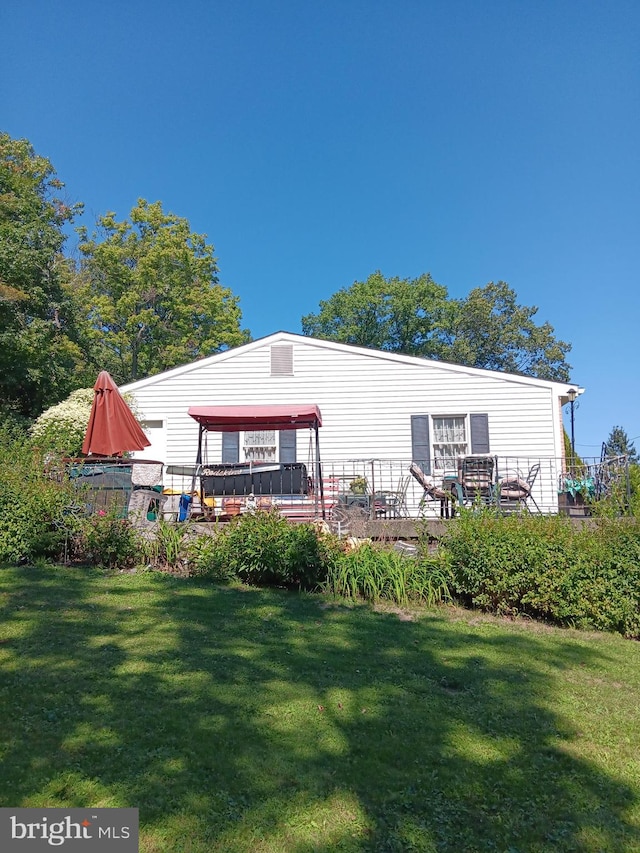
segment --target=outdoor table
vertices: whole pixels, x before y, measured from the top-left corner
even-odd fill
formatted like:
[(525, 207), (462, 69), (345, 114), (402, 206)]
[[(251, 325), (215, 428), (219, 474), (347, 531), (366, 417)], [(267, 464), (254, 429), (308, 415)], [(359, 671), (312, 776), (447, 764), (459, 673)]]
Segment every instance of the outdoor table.
[[(368, 494), (350, 493), (342, 493), (338, 495), (338, 503), (349, 508), (356, 508), (360, 509), (364, 512), (370, 513), (372, 506), (372, 496)], [(373, 507), (376, 518), (386, 517), (387, 509), (386, 502), (383, 494), (377, 494), (373, 496)]]

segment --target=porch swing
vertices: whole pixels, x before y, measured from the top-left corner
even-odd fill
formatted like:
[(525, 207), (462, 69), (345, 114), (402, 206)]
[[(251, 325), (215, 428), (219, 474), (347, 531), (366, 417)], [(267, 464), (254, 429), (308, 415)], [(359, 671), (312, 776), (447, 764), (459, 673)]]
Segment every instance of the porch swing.
[[(322, 424), (320, 411), (317, 405), (260, 405), (256, 406), (198, 406), (189, 408), (188, 413), (200, 426), (195, 470), (198, 472), (202, 507), (213, 507), (211, 515), (215, 514), (217, 509), (216, 498), (229, 506), (232, 499), (238, 512), (254, 505), (254, 501), (269, 498), (280, 511), (289, 516), (300, 514), (325, 519), (325, 505), (322, 481), (319, 442), (319, 428)], [(297, 430), (305, 428), (310, 429), (309, 464), (295, 462), (282, 462), (278, 463), (254, 461), (227, 463), (211, 463), (207, 457), (207, 438), (209, 432), (234, 433), (245, 431), (272, 430)], [(193, 486), (195, 491), (195, 474)]]

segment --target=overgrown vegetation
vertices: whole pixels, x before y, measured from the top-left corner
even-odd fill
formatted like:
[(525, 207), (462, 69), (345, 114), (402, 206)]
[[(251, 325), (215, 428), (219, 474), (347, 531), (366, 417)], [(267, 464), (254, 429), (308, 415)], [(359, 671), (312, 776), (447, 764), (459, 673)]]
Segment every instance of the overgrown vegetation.
[(589, 511), (592, 516), (612, 519), (627, 515), (640, 519), (640, 464), (629, 464), (628, 471), (628, 479), (624, 476), (609, 484), (607, 497), (589, 501)]
[(332, 537), (320, 537), (312, 524), (291, 524), (275, 510), (237, 517), (227, 525), (221, 527), (213, 539), (207, 544), (199, 544), (194, 550), (194, 573), (218, 579), (229, 577), (234, 577), (252, 585), (267, 585), (310, 590), (318, 589), (324, 582), (328, 566), (336, 557), (337, 544)]
[(40, 557), (55, 558), (61, 553), (64, 545), (66, 518), (71, 501), (70, 490), (46, 474), (42, 456), (34, 452), (29, 442), (20, 430), (6, 424), (0, 426), (0, 562), (19, 563)]
[(113, 511), (99, 513), (91, 517), (91, 521), (83, 526), (82, 533), (86, 547), (84, 555), (93, 565), (108, 569), (129, 569), (139, 565), (144, 554), (144, 544), (136, 528), (125, 518)]
[(138, 547), (142, 547), (144, 554), (149, 566), (154, 569), (170, 572), (174, 574), (187, 576), (191, 573), (189, 568), (190, 558), (194, 552), (193, 546), (195, 543), (190, 539), (188, 526), (172, 524), (160, 519), (156, 525), (152, 536), (138, 543)]
[(391, 548), (376, 546), (371, 543), (365, 543), (359, 547), (342, 553), (329, 566), (326, 589), (336, 596), (354, 599), (360, 598), (372, 602), (385, 600), (401, 605), (420, 603), (431, 605), (450, 599), (450, 573), (442, 556), (434, 557), (425, 556), (417, 558), (396, 551)]

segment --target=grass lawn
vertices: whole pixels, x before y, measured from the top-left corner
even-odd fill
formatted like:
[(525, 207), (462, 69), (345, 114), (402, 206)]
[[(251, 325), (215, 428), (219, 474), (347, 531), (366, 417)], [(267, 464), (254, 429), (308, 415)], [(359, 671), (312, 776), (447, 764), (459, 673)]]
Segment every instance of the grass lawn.
[(156, 574), (123, 575), (64, 568), (0, 569), (0, 806), (131, 806), (140, 808), (141, 851), (256, 853), (331, 851), (640, 851), (640, 644), (614, 637), (496, 620), (445, 608), (406, 613), (336, 605), (318, 596), (300, 596), (279, 591), (218, 587)]

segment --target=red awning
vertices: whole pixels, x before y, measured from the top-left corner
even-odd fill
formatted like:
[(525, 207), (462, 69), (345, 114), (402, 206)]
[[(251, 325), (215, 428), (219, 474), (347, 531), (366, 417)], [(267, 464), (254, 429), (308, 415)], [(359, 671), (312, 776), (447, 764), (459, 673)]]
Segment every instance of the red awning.
[(231, 432), (266, 429), (280, 430), (297, 429), (308, 427), (318, 427), (322, 424), (320, 411), (317, 405), (286, 405), (202, 406), (189, 407), (188, 414), (202, 425), (207, 431)]

